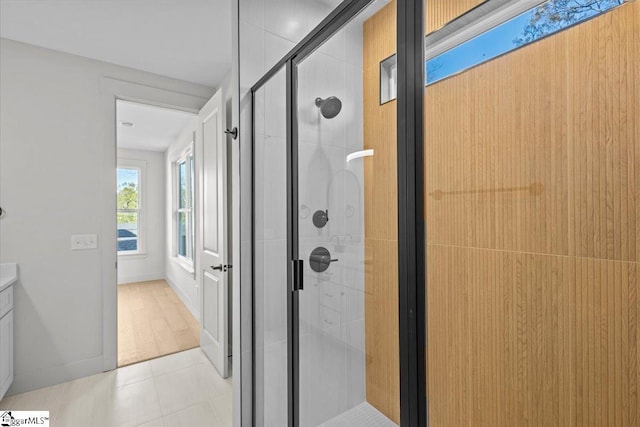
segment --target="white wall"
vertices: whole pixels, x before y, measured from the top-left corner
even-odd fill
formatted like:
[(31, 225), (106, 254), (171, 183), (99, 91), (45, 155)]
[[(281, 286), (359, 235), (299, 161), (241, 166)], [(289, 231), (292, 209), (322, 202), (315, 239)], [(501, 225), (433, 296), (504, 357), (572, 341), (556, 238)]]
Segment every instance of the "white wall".
[[(109, 269), (102, 259), (115, 260), (115, 238), (109, 235), (105, 240), (113, 242), (113, 247), (105, 247), (102, 230), (112, 229), (111, 222), (115, 223), (115, 195), (105, 189), (116, 182), (105, 182), (105, 176), (115, 177), (115, 141), (106, 136), (115, 133), (115, 105), (112, 99), (112, 112), (104, 106), (105, 96), (101, 90), (105, 77), (142, 84), (150, 91), (164, 90), (202, 100), (202, 106), (213, 93), (212, 89), (114, 65), (1, 39), (0, 48), (0, 205), (7, 211), (0, 220), (0, 262), (16, 261), (19, 265), (20, 278), (15, 287), (15, 380), (10, 393), (34, 389), (102, 371), (107, 345), (113, 337), (103, 338), (103, 299), (116, 297), (108, 282), (103, 290), (103, 269)], [(81, 233), (98, 234), (100, 244), (98, 250), (70, 251), (70, 235)]]
[[(198, 123), (198, 117), (194, 116), (190, 124), (182, 131), (180, 135), (164, 154), (165, 185), (167, 190), (167, 196), (165, 202), (165, 232), (167, 237), (165, 246), (166, 272), (166, 280), (196, 318), (200, 319), (200, 310), (198, 294), (198, 284), (200, 280), (197, 268), (189, 272), (180, 262), (176, 256), (175, 238), (176, 232), (174, 223), (175, 219), (175, 190), (173, 164), (182, 151), (194, 141), (193, 134)], [(196, 231), (198, 228), (200, 202), (197, 195), (198, 191), (196, 187), (195, 204)], [(199, 237), (196, 232), (194, 264), (199, 266), (199, 254), (198, 247)], [(194, 143), (194, 153), (196, 152)]]
[(117, 148), (118, 159), (142, 161), (147, 165), (142, 184), (141, 206), (144, 217), (142, 233), (144, 241), (144, 253), (132, 255), (118, 255), (118, 284), (123, 284), (151, 280), (165, 279), (165, 252), (166, 238), (165, 215), (166, 211), (165, 168), (164, 152), (125, 149)]

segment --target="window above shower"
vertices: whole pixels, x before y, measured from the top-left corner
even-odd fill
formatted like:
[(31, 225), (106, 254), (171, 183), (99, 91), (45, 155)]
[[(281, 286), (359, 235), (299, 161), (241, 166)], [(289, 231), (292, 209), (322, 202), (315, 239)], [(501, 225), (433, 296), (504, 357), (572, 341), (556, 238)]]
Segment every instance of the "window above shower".
[(427, 86), (541, 39), (604, 13), (624, 3), (629, 0), (550, 0), (546, 1), (534, 0), (515, 1), (509, 0), (488, 0), (438, 30), (427, 35), (425, 41), (425, 73)]

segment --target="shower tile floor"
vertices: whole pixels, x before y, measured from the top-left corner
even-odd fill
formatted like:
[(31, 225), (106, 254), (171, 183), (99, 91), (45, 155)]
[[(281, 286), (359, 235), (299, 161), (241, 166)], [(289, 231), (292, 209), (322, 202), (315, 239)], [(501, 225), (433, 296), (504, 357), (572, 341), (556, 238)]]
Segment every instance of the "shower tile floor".
[(397, 425), (390, 420), (388, 418), (367, 402), (365, 402), (345, 412), (322, 424), (320, 427), (397, 427)]

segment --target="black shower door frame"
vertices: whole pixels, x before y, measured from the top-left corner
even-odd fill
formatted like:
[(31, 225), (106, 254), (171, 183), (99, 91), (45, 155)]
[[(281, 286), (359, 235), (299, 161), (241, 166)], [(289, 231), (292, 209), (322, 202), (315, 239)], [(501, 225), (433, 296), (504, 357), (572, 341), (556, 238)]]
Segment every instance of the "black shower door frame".
[[(425, 79), (424, 53), (423, 0), (397, 0), (397, 68), (398, 72), (397, 103), (398, 239), (400, 394), (400, 423), (402, 427), (420, 427), (428, 425), (428, 406), (426, 390), (426, 296), (423, 158), (423, 110)], [(298, 237), (298, 123), (297, 97), (298, 65), (353, 18), (374, 1), (372, 0), (345, 0), (257, 82), (251, 89), (252, 111), (252, 122), (255, 123), (255, 94), (276, 74), (285, 68), (286, 72), (287, 256), (287, 301), (288, 427), (299, 427), (299, 293), (302, 289), (302, 261), (299, 256)], [(255, 167), (255, 126), (252, 126), (252, 167)], [(255, 218), (255, 182), (252, 182), (252, 218)], [(256, 384), (255, 350), (251, 383)], [(253, 395), (253, 425), (255, 425), (255, 413), (256, 391), (254, 386)], [(252, 220), (252, 248), (255, 252), (255, 232)], [(255, 287), (255, 264), (252, 268), (252, 282)], [(255, 330), (255, 297), (252, 315)], [(252, 348), (256, 349), (256, 338), (254, 332)]]

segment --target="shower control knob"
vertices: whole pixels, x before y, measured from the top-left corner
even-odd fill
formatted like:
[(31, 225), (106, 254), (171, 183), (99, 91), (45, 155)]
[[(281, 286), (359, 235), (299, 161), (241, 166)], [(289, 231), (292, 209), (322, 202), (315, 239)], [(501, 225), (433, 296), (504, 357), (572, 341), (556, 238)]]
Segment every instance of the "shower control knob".
[(316, 247), (311, 253), (309, 259), (309, 263), (312, 270), (316, 272), (323, 272), (327, 270), (332, 262), (337, 262), (339, 259), (332, 259), (329, 250), (324, 247)]
[(318, 228), (322, 228), (326, 225), (329, 220), (328, 215), (328, 210), (317, 210), (313, 215), (313, 216), (312, 220), (314, 225)]

